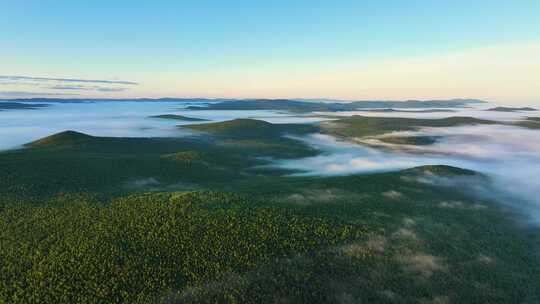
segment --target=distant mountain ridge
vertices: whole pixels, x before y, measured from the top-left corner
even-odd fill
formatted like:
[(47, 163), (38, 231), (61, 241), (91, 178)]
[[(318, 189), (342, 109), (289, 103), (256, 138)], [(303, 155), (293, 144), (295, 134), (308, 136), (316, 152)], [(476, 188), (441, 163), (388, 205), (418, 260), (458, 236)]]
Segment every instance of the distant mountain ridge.
[(9, 101), (10, 102), (4, 102), (0, 101), (0, 111), (3, 110), (25, 109), (36, 109), (45, 107), (49, 106), (46, 104), (29, 104), (17, 102), (13, 102)]
[(474, 99), (427, 100), (386, 101), (356, 101), (345, 103), (312, 102), (286, 99), (254, 99), (252, 100), (235, 100), (225, 101), (209, 105), (205, 107), (191, 106), (187, 109), (208, 110), (277, 110), (295, 112), (326, 112), (351, 111), (374, 108), (378, 109), (387, 108), (447, 108), (464, 107), (472, 104), (485, 103), (485, 101)]
[(40, 103), (44, 102), (49, 103), (67, 103), (100, 102), (104, 101), (125, 102), (133, 101), (150, 102), (154, 101), (157, 102), (218, 102), (231, 100), (233, 99), (217, 98), (171, 98), (168, 97), (164, 98), (18, 98), (0, 99), (0, 104), (3, 102), (35, 102)]
[(496, 108), (491, 108), (486, 110), (488, 111), (507, 112), (527, 111), (538, 111), (537, 109), (530, 107), (494, 107)]
[(346, 102), (330, 102), (319, 99), (310, 100), (292, 99), (226, 99), (218, 98), (214, 99), (206, 98), (159, 98), (155, 99), (149, 98), (121, 99), (96, 99), (88, 98), (72, 99), (50, 98), (29, 98), (27, 99), (15, 99), (0, 101), (0, 106), (2, 102), (21, 103), (27, 102), (36, 103), (81, 103), (104, 102), (169, 102), (202, 104), (188, 106), (187, 109), (196, 110), (265, 110), (284, 111), (297, 113), (350, 111), (370, 109), (412, 109), (433, 108), (446, 109), (451, 108), (466, 107), (473, 104), (486, 103), (486, 101), (475, 99), (424, 100), (408, 100), (402, 101), (380, 100), (365, 100)]

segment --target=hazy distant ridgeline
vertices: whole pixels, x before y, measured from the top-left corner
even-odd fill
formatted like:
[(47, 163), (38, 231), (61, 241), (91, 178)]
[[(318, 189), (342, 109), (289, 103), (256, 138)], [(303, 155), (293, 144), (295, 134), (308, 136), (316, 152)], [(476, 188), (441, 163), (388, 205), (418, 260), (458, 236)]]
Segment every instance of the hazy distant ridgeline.
[(32, 109), (36, 109), (43, 108), (49, 106), (46, 104), (32, 104), (17, 102), (10, 102), (0, 101), (0, 111), (3, 110), (11, 110)]
[(508, 112), (512, 112), (525, 111), (525, 112), (530, 111), (538, 111), (537, 109), (530, 107), (496, 107), (486, 110), (489, 111)]
[[(329, 101), (325, 102), (288, 99), (230, 99), (180, 98), (163, 98), (153, 99), (147, 98), (125, 99), (103, 99), (81, 98), (64, 99), (60, 98), (29, 98), (25, 99), (11, 99), (8, 101), (20, 103), (26, 102), (43, 103), (70, 103), (93, 102), (123, 102), (121, 101), (130, 102), (136, 101), (145, 102), (167, 102), (190, 103), (200, 103), (204, 104), (209, 103), (206, 107), (192, 106), (187, 109), (202, 110), (271, 110), (297, 112), (333, 111), (352, 111), (361, 109), (378, 108), (413, 108), (445, 108), (462, 107), (475, 104), (485, 103), (485, 101), (473, 99), (428, 100), (385, 101)], [(0, 100), (0, 104), (4, 103)]]
[(204, 98), (10, 98), (8, 99), (0, 99), (0, 103), (5, 101), (16, 102), (26, 102), (49, 103), (74, 103), (97, 102), (131, 102), (135, 101), (144, 102), (170, 102), (174, 103), (191, 102), (215, 102), (231, 100), (231, 99), (218, 98), (214, 99)]
[(399, 101), (356, 101), (344, 103), (342, 102), (312, 102), (283, 99), (278, 100), (239, 100), (225, 101), (209, 105), (204, 108), (199, 108), (194, 106), (188, 108), (192, 109), (221, 110), (274, 110), (296, 112), (322, 112), (351, 111), (369, 108), (449, 108), (466, 106), (471, 104), (484, 103), (484, 101), (471, 99), (435, 100), (431, 100), (421, 101), (417, 100)]

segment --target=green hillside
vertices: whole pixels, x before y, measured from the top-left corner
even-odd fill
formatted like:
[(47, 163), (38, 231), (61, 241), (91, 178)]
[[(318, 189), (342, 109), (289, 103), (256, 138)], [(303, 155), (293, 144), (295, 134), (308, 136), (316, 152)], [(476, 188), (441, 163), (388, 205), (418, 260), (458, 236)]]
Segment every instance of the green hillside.
[(38, 195), (63, 191), (98, 191), (104, 193), (122, 193), (133, 190), (171, 190), (197, 187), (217, 183), (231, 183), (235, 180), (261, 174), (252, 167), (268, 164), (268, 158), (282, 158), (299, 157), (315, 155), (316, 151), (302, 143), (293, 139), (278, 137), (255, 139), (241, 137), (213, 139), (204, 137), (170, 138), (129, 138), (95, 137), (72, 131), (67, 131), (52, 135), (28, 144), (26, 149), (0, 152), (0, 187), (3, 191), (28, 195)]
[[(2, 245), (0, 252), (0, 301), (11, 303), (47, 302), (62, 303), (107, 302), (112, 303), (265, 303), (272, 299), (286, 299), (294, 303), (337, 303), (345, 297), (371, 302), (392, 302), (394, 294), (409, 304), (444, 297), (462, 303), (476, 298), (484, 302), (506, 302), (538, 299), (539, 266), (529, 237), (509, 224), (496, 204), (471, 198), (453, 189), (422, 183), (421, 178), (443, 176), (482, 179), (472, 172), (450, 167), (430, 166), (401, 172), (337, 177), (282, 177), (243, 179), (241, 183), (226, 183), (230, 191), (166, 192), (130, 194), (104, 199), (89, 193), (62, 193), (39, 200), (0, 198), (0, 238)], [(491, 288), (478, 289), (479, 285)]]
[(28, 144), (27, 146), (34, 147), (45, 147), (56, 148), (75, 147), (75, 146), (91, 142), (93, 139), (93, 137), (79, 132), (73, 131), (62, 131), (64, 132), (57, 133), (35, 141)]
[[(183, 138), (126, 138), (96, 137), (72, 131), (62, 132), (28, 144), (25, 149), (0, 152), (0, 303), (354, 303), (471, 303), (534, 303), (540, 301), (540, 232), (514, 223), (521, 217), (493, 200), (478, 197), (459, 185), (477, 185), (491, 191), (489, 178), (473, 171), (447, 166), (431, 165), (394, 172), (335, 176), (290, 176), (294, 172), (268, 167), (272, 159), (318, 156), (321, 152), (285, 135), (307, 134), (319, 130), (315, 125), (273, 124), (257, 120), (243, 119), (232, 121), (188, 126), (202, 134)], [(444, 126), (488, 122), (465, 118), (438, 120), (374, 120), (355, 117), (338, 121), (342, 133), (344, 124), (350, 123), (350, 134), (381, 134), (377, 132), (429, 125)], [(330, 126), (323, 125), (322, 131), (328, 132)]]
[(267, 138), (278, 137), (289, 134), (293, 135), (305, 134), (313, 132), (317, 130), (316, 126), (303, 124), (274, 124), (260, 120), (250, 119), (236, 119), (222, 122), (188, 125), (181, 126), (182, 127), (210, 133), (217, 135), (226, 137), (247, 138)]
[(318, 153), (302, 142), (286, 137), (289, 135), (305, 135), (317, 131), (318, 127), (316, 125), (300, 124), (274, 124), (260, 120), (248, 119), (236, 119), (228, 121), (212, 123), (185, 125), (180, 127), (199, 131), (209, 135), (215, 140), (217, 145), (231, 149), (236, 150), (239, 154), (252, 152), (261, 155), (270, 156), (276, 158), (283, 157), (288, 158), (312, 156)]
[(356, 116), (349, 117), (333, 121), (320, 123), (322, 131), (326, 133), (343, 137), (361, 137), (379, 135), (395, 131), (413, 131), (423, 127), (449, 127), (465, 125), (492, 124), (496, 124), (497, 122), (488, 120), (484, 120), (470, 117), (453, 117), (438, 119), (424, 119), (402, 118), (372, 117)]

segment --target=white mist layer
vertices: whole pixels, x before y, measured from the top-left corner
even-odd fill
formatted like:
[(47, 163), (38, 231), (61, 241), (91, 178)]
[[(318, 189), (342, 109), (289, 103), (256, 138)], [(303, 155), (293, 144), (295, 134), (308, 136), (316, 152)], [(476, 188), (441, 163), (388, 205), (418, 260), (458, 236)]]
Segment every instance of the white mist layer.
[[(540, 199), (536, 198), (540, 190), (540, 131), (501, 125), (480, 125), (445, 128), (424, 128), (416, 132), (398, 132), (385, 135), (400, 136), (421, 135), (442, 136), (435, 144), (424, 146), (392, 145), (381, 142), (375, 137), (368, 140), (362, 139), (355, 143), (341, 142), (332, 137), (319, 134), (300, 139), (324, 152), (318, 156), (300, 159), (275, 161), (275, 166), (284, 168), (301, 170), (308, 175), (339, 175), (368, 172), (399, 170), (424, 165), (449, 165), (478, 171), (492, 176), (496, 191), (490, 193), (494, 198), (527, 211), (540, 224)], [(308, 123), (328, 119), (328, 117), (315, 117), (309, 114), (302, 116), (274, 111), (230, 111), (186, 110), (189, 105), (201, 105), (201, 103), (151, 102), (124, 102), (105, 101), (84, 103), (51, 103), (50, 107), (33, 110), (0, 110), (0, 150), (15, 148), (32, 141), (61, 131), (72, 130), (96, 136), (131, 137), (174, 137), (190, 135), (194, 133), (176, 126), (192, 122), (152, 118), (148, 116), (164, 114), (175, 114), (215, 121), (221, 121), (239, 118), (253, 118), (275, 123)], [(454, 112), (440, 112), (424, 113), (412, 112), (417, 109), (398, 109), (411, 112), (369, 112), (365, 111), (326, 113), (333, 116), (358, 115), (384, 117), (438, 118), (454, 116), (466, 116), (503, 121), (513, 121), (522, 119), (527, 116), (540, 116), (540, 111), (496, 112), (484, 110), (497, 105), (483, 104), (472, 108), (453, 108)]]
[(148, 116), (167, 114), (175, 114), (189, 117), (205, 119), (209, 122), (222, 121), (238, 118), (260, 118), (272, 122), (308, 122), (322, 120), (306, 117), (297, 117), (273, 111), (258, 110), (254, 111), (232, 111), (186, 110), (187, 106), (194, 105), (201, 106), (201, 103), (182, 103), (153, 101), (149, 102), (135, 101), (131, 102), (127, 101), (95, 101), (82, 103), (51, 103), (49, 107), (30, 110), (17, 109), (0, 111), (0, 150), (16, 148), (27, 143), (62, 131), (71, 130), (80, 132), (95, 136), (128, 137), (179, 137), (193, 134), (190, 130), (177, 128), (178, 125), (200, 123), (205, 122), (197, 122), (152, 118)]
[[(413, 135), (442, 136), (435, 144), (420, 146), (385, 144), (374, 139), (366, 141), (360, 140), (356, 143), (343, 142), (327, 135), (318, 134), (299, 139), (324, 152), (317, 156), (300, 159), (276, 161), (278, 167), (304, 171), (298, 175), (341, 175), (357, 173), (392, 171), (426, 165), (448, 165), (481, 172), (491, 177), (494, 184), (491, 186), (498, 191), (491, 194), (491, 198), (527, 211), (535, 222), (540, 223), (540, 200), (537, 195), (540, 191), (540, 131), (510, 126), (496, 125), (478, 125), (444, 128), (425, 128), (417, 132), (393, 132), (391, 136), (409, 136)], [(362, 142), (370, 143), (375, 145), (362, 144)]]
[[(478, 104), (470, 105), (470, 107), (454, 108), (400, 108), (395, 112), (385, 112), (369, 111), (372, 110), (382, 110), (380, 109), (367, 109), (363, 111), (324, 112), (317, 112), (318, 115), (328, 115), (346, 117), (356, 115), (374, 117), (397, 117), (410, 118), (435, 119), (446, 118), (456, 116), (469, 116), (487, 120), (506, 121), (512, 121), (521, 120), (528, 116), (531, 117), (540, 117), (540, 111), (510, 111), (506, 112), (502, 111), (486, 111), (489, 109), (505, 105), (490, 103), (483, 104)], [(538, 106), (532, 106), (533, 108), (540, 109)], [(436, 110), (433, 112), (427, 112), (430, 110)], [(436, 111), (438, 110), (446, 110), (444, 111)], [(425, 112), (417, 112), (419, 111), (427, 111)]]

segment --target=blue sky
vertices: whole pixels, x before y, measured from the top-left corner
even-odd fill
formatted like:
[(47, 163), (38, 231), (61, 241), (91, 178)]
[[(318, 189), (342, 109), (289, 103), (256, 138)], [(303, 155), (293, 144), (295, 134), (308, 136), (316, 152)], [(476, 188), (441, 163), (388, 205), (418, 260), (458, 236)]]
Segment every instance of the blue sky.
[[(352, 99), (373, 98), (389, 98), (482, 97), (498, 99), (535, 100), (540, 94), (534, 91), (535, 75), (540, 78), (539, 57), (530, 58), (530, 65), (523, 61), (534, 55), (540, 43), (540, 1), (207, 1), (7, 1), (1, 1), (0, 20), (0, 75), (51, 78), (118, 80), (137, 82), (136, 86), (120, 87), (109, 91), (101, 84), (85, 89), (80, 85), (67, 90), (65, 83), (21, 80), (0, 81), (0, 90), (4, 95), (30, 93), (123, 97), (129, 96), (288, 97), (323, 97)], [(497, 71), (505, 75), (502, 80), (484, 72), (495, 61), (511, 57)], [(517, 82), (505, 91), (499, 88), (494, 92), (487, 92), (486, 88), (513, 81)], [(448, 85), (448, 73), (457, 80), (466, 71), (468, 81)], [(475, 86), (473, 79), (493, 78)], [(462, 60), (471, 62), (466, 68), (460, 67)], [(531, 87), (523, 87), (524, 83), (530, 83)]]

